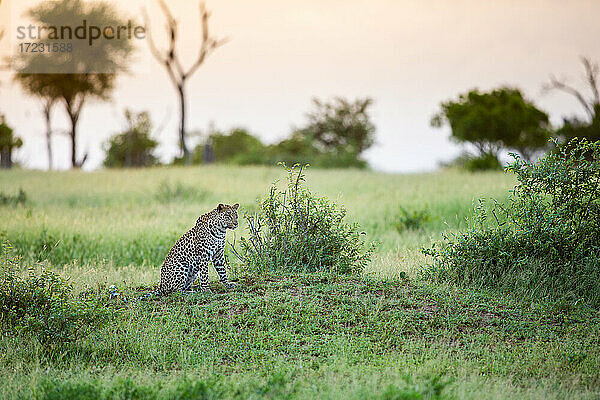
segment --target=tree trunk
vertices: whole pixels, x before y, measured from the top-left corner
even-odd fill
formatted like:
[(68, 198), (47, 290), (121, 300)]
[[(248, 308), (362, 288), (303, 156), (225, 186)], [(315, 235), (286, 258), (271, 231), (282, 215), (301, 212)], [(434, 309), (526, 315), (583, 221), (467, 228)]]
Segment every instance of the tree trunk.
[(6, 146), (1, 149), (0, 150), (0, 168), (7, 169), (13, 168), (12, 167), (12, 148), (8, 146)]
[(191, 164), (191, 156), (185, 142), (185, 104), (185, 97), (184, 82), (178, 85), (179, 100), (180, 106), (180, 119), (179, 132), (180, 146), (184, 162), (187, 166)]
[(70, 133), (71, 143), (71, 156), (72, 168), (80, 168), (82, 165), (82, 163), (78, 163), (76, 157), (76, 141), (77, 133), (78, 115), (72, 114), (69, 109), (68, 111), (71, 123), (71, 129)]
[(48, 160), (48, 170), (52, 170), (53, 164), (53, 158), (51, 142), (51, 136), (52, 132), (51, 127), (51, 116), (52, 104), (49, 103), (44, 106), (44, 113), (46, 129), (46, 136)]

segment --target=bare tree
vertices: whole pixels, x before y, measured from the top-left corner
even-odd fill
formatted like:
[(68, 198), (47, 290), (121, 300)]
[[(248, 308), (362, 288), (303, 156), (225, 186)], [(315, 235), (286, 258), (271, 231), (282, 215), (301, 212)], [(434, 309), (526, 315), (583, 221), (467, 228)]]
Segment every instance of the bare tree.
[(566, 83), (565, 79), (560, 79), (553, 75), (550, 78), (550, 82), (543, 86), (545, 90), (558, 90), (569, 94), (575, 97), (582, 106), (590, 118), (593, 119), (600, 110), (600, 97), (598, 84), (599, 80), (600, 69), (598, 63), (595, 63), (588, 58), (582, 56), (581, 59), (585, 70), (584, 79), (592, 94), (592, 97), (586, 97), (581, 91)]
[(186, 102), (186, 85), (187, 81), (205, 61), (206, 57), (218, 47), (225, 43), (226, 39), (216, 39), (209, 33), (209, 23), (210, 13), (206, 9), (204, 3), (201, 2), (199, 6), (202, 37), (199, 52), (195, 61), (186, 71), (180, 61), (176, 46), (178, 37), (178, 23), (163, 0), (158, 0), (167, 20), (167, 28), (169, 43), (168, 49), (163, 51), (159, 50), (154, 41), (151, 34), (150, 21), (147, 13), (144, 9), (144, 15), (148, 40), (151, 51), (153, 55), (166, 69), (170, 79), (175, 87), (179, 97), (180, 114), (179, 135), (179, 140), (180, 148), (186, 164), (191, 163), (191, 156), (186, 144), (185, 116)]

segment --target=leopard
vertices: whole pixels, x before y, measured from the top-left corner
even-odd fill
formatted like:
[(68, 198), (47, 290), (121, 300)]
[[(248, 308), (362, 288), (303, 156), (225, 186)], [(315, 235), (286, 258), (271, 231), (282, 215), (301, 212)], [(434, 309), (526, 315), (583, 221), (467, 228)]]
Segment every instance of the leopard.
[(237, 211), (240, 204), (228, 205), (221, 203), (213, 210), (200, 216), (193, 227), (177, 240), (167, 255), (160, 269), (160, 282), (158, 293), (164, 295), (179, 291), (184, 292), (193, 292), (192, 286), (199, 274), (201, 291), (205, 293), (211, 293), (209, 286), (209, 265), (211, 261), (223, 285), (230, 289), (235, 287), (234, 283), (228, 281), (224, 255), (226, 230), (235, 230), (238, 226), (238, 216)]

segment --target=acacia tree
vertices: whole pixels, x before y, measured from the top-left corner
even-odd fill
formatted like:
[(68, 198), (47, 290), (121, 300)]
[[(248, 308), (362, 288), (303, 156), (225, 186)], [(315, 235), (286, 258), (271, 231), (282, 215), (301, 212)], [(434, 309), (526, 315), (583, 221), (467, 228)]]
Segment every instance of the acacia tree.
[(358, 99), (351, 101), (341, 97), (336, 97), (333, 101), (323, 102), (316, 98), (313, 99), (315, 110), (308, 113), (308, 124), (297, 132), (302, 135), (313, 140), (319, 149), (326, 152), (349, 153), (359, 155), (374, 143), (375, 128), (370, 119), (367, 109), (374, 103), (371, 98)]
[(599, 86), (600, 72), (600, 67), (597, 63), (586, 57), (581, 57), (581, 61), (584, 67), (584, 80), (591, 94), (587, 96), (581, 91), (567, 83), (565, 79), (560, 79), (553, 75), (550, 77), (550, 81), (543, 86), (546, 91), (556, 90), (569, 94), (576, 98), (579, 103), (583, 108), (588, 118), (587, 120), (582, 120), (576, 117), (565, 118), (563, 126), (558, 130), (558, 134), (568, 139), (575, 137), (582, 137), (594, 141), (600, 140), (600, 90)]
[(504, 148), (518, 150), (527, 160), (531, 159), (535, 152), (545, 147), (550, 136), (548, 115), (523, 97), (522, 93), (517, 89), (503, 87), (484, 94), (476, 89), (460, 95), (457, 100), (447, 101), (441, 104), (441, 111), (432, 117), (431, 126), (440, 127), (447, 123), (451, 127), (451, 138), (457, 142), (473, 144), (478, 151), (480, 157), (492, 157), (497, 159), (499, 151)]
[(226, 42), (226, 40), (213, 38), (209, 31), (209, 20), (210, 14), (205, 7), (204, 3), (201, 2), (199, 7), (202, 36), (199, 52), (196, 59), (192, 65), (186, 70), (181, 63), (177, 49), (178, 31), (179, 25), (164, 1), (160, 0), (159, 3), (167, 20), (167, 28), (169, 44), (167, 50), (163, 51), (159, 50), (154, 41), (151, 34), (150, 20), (146, 12), (144, 14), (148, 37), (148, 41), (152, 53), (159, 63), (164, 66), (172, 83), (176, 88), (179, 100), (180, 121), (179, 126), (179, 144), (182, 155), (186, 164), (190, 164), (192, 161), (190, 152), (186, 144), (186, 130), (185, 126), (186, 104), (186, 84), (188, 80), (198, 69), (204, 62), (207, 56), (220, 46)]
[[(44, 115), (48, 124), (51, 110), (55, 102), (60, 102), (68, 116), (70, 124), (69, 135), (71, 143), (71, 164), (73, 168), (80, 168), (87, 160), (87, 154), (78, 160), (77, 149), (78, 126), (84, 105), (91, 99), (107, 100), (113, 88), (117, 73), (126, 70), (126, 64), (133, 48), (130, 42), (124, 38), (111, 40), (100, 40), (89, 46), (86, 40), (79, 42), (73, 38), (73, 52), (53, 53), (51, 58), (43, 55), (25, 57), (19, 60), (18, 74), (17, 79), (27, 92), (42, 98)], [(119, 26), (126, 25), (118, 16), (114, 6), (104, 2), (84, 2), (80, 0), (60, 0), (56, 2), (43, 2), (29, 10), (29, 17), (41, 26), (75, 26), (85, 20), (91, 26)], [(51, 128), (47, 125), (47, 138), (52, 132)], [(46, 36), (43, 41), (52, 42)]]

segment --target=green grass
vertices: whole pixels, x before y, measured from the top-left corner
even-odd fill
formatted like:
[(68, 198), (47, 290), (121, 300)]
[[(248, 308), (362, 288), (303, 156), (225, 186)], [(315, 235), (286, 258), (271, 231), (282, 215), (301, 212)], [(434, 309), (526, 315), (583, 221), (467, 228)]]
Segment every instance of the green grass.
[[(321, 275), (249, 275), (233, 263), (239, 286), (230, 293), (213, 281), (213, 295), (178, 295), (145, 301), (137, 300), (158, 282), (160, 263), (174, 241), (193, 224), (198, 215), (221, 203), (241, 203), (241, 213), (255, 211), (257, 199), (265, 195), (272, 180), (284, 177), (278, 168), (205, 167), (93, 172), (57, 172), (13, 171), (0, 173), (0, 193), (15, 194), (21, 187), (28, 196), (25, 205), (0, 206), (0, 230), (13, 243), (24, 265), (38, 259), (71, 280), (77, 292), (90, 291), (103, 293), (114, 283), (128, 300), (114, 299), (105, 302), (113, 317), (99, 329), (75, 342), (46, 347), (27, 336), (4, 335), (0, 343), (0, 396), (7, 398), (68, 398), (70, 392), (91, 398), (324, 398), (339, 399), (531, 398), (535, 399), (596, 398), (600, 395), (600, 317), (597, 311), (571, 304), (525, 301), (505, 293), (439, 285), (420, 280), (417, 273), (426, 260), (419, 250), (440, 238), (441, 233), (465, 228), (475, 200), (482, 195), (502, 199), (515, 180), (504, 173), (467, 174), (455, 171), (428, 174), (394, 175), (363, 171), (308, 171), (308, 187), (346, 206), (350, 222), (358, 222), (370, 239), (380, 243), (363, 277), (340, 277)], [(427, 211), (431, 217), (417, 229), (395, 230), (401, 208)], [(243, 223), (229, 239), (245, 235)]]

